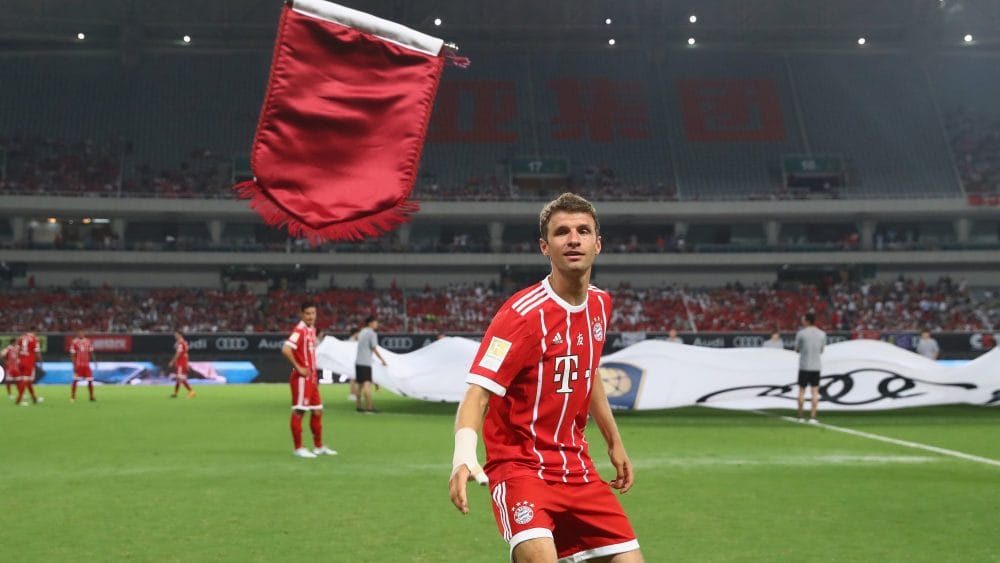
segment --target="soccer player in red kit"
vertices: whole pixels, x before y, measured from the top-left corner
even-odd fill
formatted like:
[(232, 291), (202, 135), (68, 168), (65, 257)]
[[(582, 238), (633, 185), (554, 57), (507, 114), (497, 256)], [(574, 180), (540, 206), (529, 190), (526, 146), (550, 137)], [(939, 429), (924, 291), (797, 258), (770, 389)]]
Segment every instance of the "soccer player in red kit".
[(27, 389), (34, 403), (44, 402), (44, 398), (36, 396), (33, 386), (36, 372), (36, 364), (42, 361), (39, 341), (34, 331), (30, 331), (19, 337), (17, 345), (19, 360), (18, 394), (15, 402), (25, 407), (29, 405), (26, 400), (22, 401), (24, 391)]
[[(515, 562), (583, 561), (595, 558), (616, 563), (643, 562), (635, 532), (611, 488), (627, 493), (633, 483), (633, 466), (625, 450), (597, 369), (612, 313), (610, 294), (590, 285), (593, 262), (602, 248), (596, 211), (588, 201), (568, 192), (545, 206), (540, 215), (540, 250), (552, 263), (549, 277), (515, 294), (499, 309), (486, 333), (467, 378), (468, 389), (457, 411), (453, 470), (449, 485), (452, 503), (463, 513), (468, 513), (466, 481), (481, 471), (476, 458), (477, 434), (481, 428), (488, 458), (484, 469), (492, 492), (494, 516)], [(603, 435), (616, 475), (610, 483), (601, 480), (589, 455), (584, 429), (590, 415)]]
[(73, 379), (71, 386), (71, 402), (75, 402), (76, 392), (78, 381), (87, 381), (90, 402), (97, 401), (94, 395), (93, 374), (90, 364), (92, 359), (96, 361), (92, 342), (85, 336), (84, 331), (80, 330), (71, 342), (69, 350), (73, 365), (74, 372)]
[(175, 354), (169, 363), (169, 367), (176, 367), (174, 375), (175, 381), (175, 387), (171, 398), (176, 398), (178, 394), (180, 386), (183, 385), (188, 391), (188, 398), (193, 398), (196, 394), (187, 381), (187, 374), (189, 370), (189, 349), (188, 344), (180, 331), (175, 331)]
[(4, 380), (9, 400), (15, 399), (12, 389), (17, 383), (19, 376), (19, 355), (16, 341), (11, 341), (3, 351), (4, 366), (6, 372), (6, 376)]
[[(337, 455), (337, 452), (323, 445), (322, 434), (322, 417), (323, 407), (319, 391), (319, 383), (316, 368), (316, 349), (317, 341), (315, 327), (317, 312), (316, 306), (312, 301), (303, 302), (300, 308), (300, 320), (282, 347), (282, 354), (291, 364), (293, 369), (290, 375), (290, 383), (292, 398), (292, 413), (290, 423), (294, 446), (293, 455), (303, 458), (315, 458), (320, 455)], [(307, 410), (310, 414), (310, 427), (313, 438), (314, 447), (311, 451), (302, 445), (302, 419)]]

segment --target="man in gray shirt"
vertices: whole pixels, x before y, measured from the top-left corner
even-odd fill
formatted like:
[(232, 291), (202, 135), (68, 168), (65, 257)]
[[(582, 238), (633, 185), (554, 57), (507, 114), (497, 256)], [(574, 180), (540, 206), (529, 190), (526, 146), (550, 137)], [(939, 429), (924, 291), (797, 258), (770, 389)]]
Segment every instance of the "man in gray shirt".
[[(378, 412), (373, 408), (371, 395), (372, 379), (372, 365), (373, 355), (379, 359), (383, 366), (387, 365), (378, 350), (378, 338), (376, 330), (380, 324), (375, 317), (369, 316), (365, 322), (365, 326), (358, 335), (358, 344), (356, 360), (356, 381), (358, 385), (356, 400), (356, 408), (357, 412), (372, 413)], [(362, 409), (362, 399), (363, 399), (366, 407)]]
[(765, 348), (784, 349), (784, 343), (779, 332), (776, 328), (771, 334), (770, 339), (763, 342), (761, 346)]
[(821, 370), (821, 356), (825, 346), (826, 338), (826, 333), (815, 326), (815, 314), (811, 312), (803, 316), (804, 327), (796, 334), (795, 343), (795, 351), (800, 354), (799, 361), (798, 383), (799, 387), (797, 417), (799, 421), (804, 421), (803, 412), (805, 389), (807, 385), (811, 387), (811, 416), (809, 422), (814, 424), (818, 422), (816, 417), (819, 398), (819, 382)]
[(917, 343), (915, 352), (931, 360), (938, 360), (940, 350), (937, 340), (931, 337), (931, 333), (928, 329), (924, 329), (921, 333), (921, 336)]

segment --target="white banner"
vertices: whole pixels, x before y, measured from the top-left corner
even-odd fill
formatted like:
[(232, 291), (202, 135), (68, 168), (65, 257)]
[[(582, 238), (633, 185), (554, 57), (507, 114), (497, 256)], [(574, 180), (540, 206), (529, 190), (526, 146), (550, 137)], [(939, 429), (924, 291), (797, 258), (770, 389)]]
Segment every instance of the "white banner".
[[(797, 395), (798, 354), (783, 349), (714, 349), (649, 339), (602, 358), (600, 373), (612, 406), (617, 409), (659, 409), (698, 405), (737, 409), (794, 408)], [(823, 355), (820, 385), (822, 410), (878, 410), (942, 404), (1000, 405), (1000, 349), (995, 349), (961, 367), (947, 367), (896, 346), (879, 341), (857, 340), (828, 345)], [(381, 349), (389, 367), (374, 362), (373, 381), (400, 395), (431, 401), (458, 402), (466, 389), (465, 377), (479, 345), (477, 341), (449, 336), (408, 354), (396, 354)], [(357, 343), (326, 337), (317, 350), (318, 367), (353, 376)]]

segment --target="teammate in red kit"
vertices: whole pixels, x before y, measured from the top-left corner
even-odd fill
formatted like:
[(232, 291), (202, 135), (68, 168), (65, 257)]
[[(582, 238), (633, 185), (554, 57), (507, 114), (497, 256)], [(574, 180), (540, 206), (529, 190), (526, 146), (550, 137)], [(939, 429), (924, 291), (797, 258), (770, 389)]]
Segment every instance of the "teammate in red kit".
[(35, 378), (37, 364), (41, 362), (42, 358), (39, 341), (34, 331), (30, 331), (19, 337), (17, 345), (19, 361), (18, 393), (16, 403), (25, 406), (30, 405), (26, 400), (22, 400), (24, 391), (28, 390), (33, 402), (37, 404), (44, 401), (44, 398), (36, 396), (33, 386)]
[(74, 372), (73, 379), (71, 386), (71, 402), (75, 402), (78, 381), (86, 381), (88, 386), (89, 398), (92, 402), (96, 401), (94, 394), (93, 373), (90, 364), (91, 360), (97, 361), (92, 342), (85, 335), (83, 330), (79, 330), (77, 335), (70, 344), (69, 352), (72, 360)]
[[(610, 487), (626, 493), (633, 485), (633, 467), (623, 445), (597, 369), (612, 313), (610, 294), (590, 285), (593, 262), (602, 248), (595, 208), (586, 200), (574, 194), (564, 194), (544, 207), (540, 215), (540, 250), (551, 262), (551, 275), (514, 295), (500, 308), (487, 331), (466, 380), (469, 386), (457, 413), (453, 470), (449, 485), (452, 503), (463, 513), (468, 513), (466, 482), (481, 471), (476, 458), (477, 434), (481, 428), (487, 454), (485, 470), (492, 492), (494, 514), (514, 562), (584, 561), (595, 558), (616, 563), (631, 563), (643, 561), (636, 534)], [(603, 435), (616, 475), (610, 483), (601, 480), (589, 455), (584, 429), (591, 415)]]
[[(300, 320), (282, 347), (282, 355), (294, 366), (290, 376), (290, 383), (292, 398), (292, 413), (290, 423), (294, 446), (293, 454), (298, 457), (307, 458), (315, 458), (320, 455), (337, 455), (337, 452), (325, 446), (322, 439), (322, 419), (323, 405), (320, 397), (315, 355), (317, 342), (315, 327), (317, 315), (316, 305), (310, 301), (302, 303), (300, 310)], [(313, 437), (314, 447), (311, 451), (302, 445), (302, 419), (306, 411), (310, 412), (310, 427)]]
[(188, 344), (180, 331), (175, 331), (175, 354), (169, 363), (169, 367), (176, 367), (174, 375), (175, 381), (175, 387), (171, 398), (176, 398), (178, 394), (180, 386), (183, 385), (188, 391), (188, 398), (192, 398), (196, 396), (195, 392), (187, 382), (187, 376), (189, 369), (189, 349)]
[(15, 339), (9, 343), (3, 352), (4, 367), (6, 374), (4, 380), (9, 400), (14, 400), (13, 387), (16, 387), (19, 376), (19, 363), (20, 365), (17, 343)]

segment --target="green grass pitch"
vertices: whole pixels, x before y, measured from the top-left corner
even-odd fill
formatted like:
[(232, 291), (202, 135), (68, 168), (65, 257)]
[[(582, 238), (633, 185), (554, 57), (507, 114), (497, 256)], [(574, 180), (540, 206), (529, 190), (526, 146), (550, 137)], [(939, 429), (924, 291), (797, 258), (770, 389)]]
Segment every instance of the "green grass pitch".
[[(486, 488), (471, 487), (471, 513), (463, 518), (450, 504), (447, 492), (455, 405), (423, 403), (376, 392), (378, 416), (356, 414), (344, 386), (324, 387), (326, 440), (341, 455), (311, 460), (293, 458), (288, 426), (289, 392), (286, 385), (201, 386), (196, 399), (168, 399), (168, 387), (99, 387), (97, 403), (68, 401), (68, 386), (38, 386), (47, 402), (27, 408), (0, 402), (0, 469), (2, 473), (3, 561), (270, 561), (315, 560), (362, 562), (494, 562), (506, 560), (506, 547), (495, 528)], [(637, 531), (647, 561), (1000, 561), (1000, 467), (885, 443), (752, 413), (694, 409), (618, 414), (618, 422), (637, 471), (636, 487), (621, 499)], [(820, 414), (826, 423), (1000, 460), (1000, 408), (940, 407), (877, 413)], [(610, 469), (599, 433), (590, 425), (591, 451), (605, 479)]]

